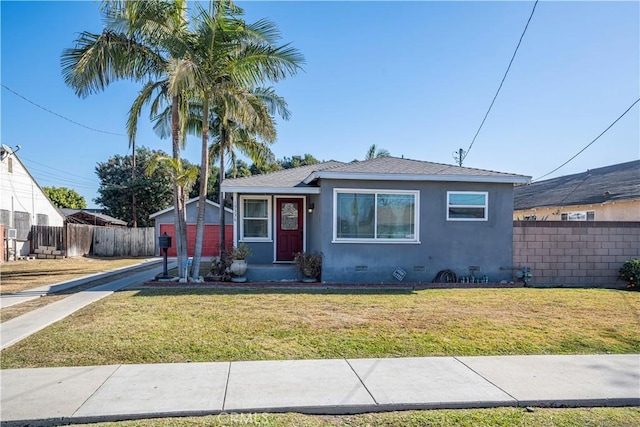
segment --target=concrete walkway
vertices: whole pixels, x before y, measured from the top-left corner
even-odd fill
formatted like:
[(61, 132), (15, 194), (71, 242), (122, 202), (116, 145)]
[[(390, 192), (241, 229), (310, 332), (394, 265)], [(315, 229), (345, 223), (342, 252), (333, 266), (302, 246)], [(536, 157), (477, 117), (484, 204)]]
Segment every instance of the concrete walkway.
[(51, 285), (47, 285), (14, 293), (0, 295), (0, 307), (5, 308), (39, 298), (45, 295), (56, 293), (64, 290), (83, 285), (89, 282), (105, 278), (128, 271), (132, 271), (142, 267), (158, 264), (162, 262), (162, 258), (154, 258), (135, 265), (120, 268), (101, 273), (97, 273), (81, 277), (77, 279), (68, 280)]
[[(0, 351), (10, 346), (79, 310), (84, 307), (109, 295), (116, 291), (152, 278), (163, 270), (161, 266), (137, 273), (133, 273), (129, 276), (73, 294), (67, 297), (2, 323), (0, 327)], [(172, 264), (169, 268), (175, 268)]]
[(572, 356), (427, 357), (423, 358), (308, 360), (96, 366), (85, 367), (0, 370), (2, 425), (44, 425), (56, 423), (80, 423), (143, 418), (231, 413), (294, 412), (321, 414), (338, 414), (415, 409), (496, 407), (503, 406), (611, 406), (640, 405), (640, 355), (580, 355)]

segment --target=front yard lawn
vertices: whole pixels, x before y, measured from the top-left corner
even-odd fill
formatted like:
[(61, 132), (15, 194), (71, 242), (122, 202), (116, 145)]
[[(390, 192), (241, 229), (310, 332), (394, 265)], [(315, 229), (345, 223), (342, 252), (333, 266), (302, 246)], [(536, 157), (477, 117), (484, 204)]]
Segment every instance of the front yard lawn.
[(226, 291), (207, 289), (142, 290), (119, 292), (88, 307), (3, 351), (1, 368), (14, 368), (87, 365), (287, 359), (399, 357), (412, 356), (544, 354), (640, 353), (640, 293), (610, 290), (584, 289), (516, 289), (456, 289), (409, 292), (342, 292)]
[(43, 259), (14, 261), (2, 263), (0, 270), (0, 294), (13, 293), (46, 285), (50, 285), (92, 274), (129, 266), (143, 262), (145, 258), (100, 258), (75, 257), (62, 259)]

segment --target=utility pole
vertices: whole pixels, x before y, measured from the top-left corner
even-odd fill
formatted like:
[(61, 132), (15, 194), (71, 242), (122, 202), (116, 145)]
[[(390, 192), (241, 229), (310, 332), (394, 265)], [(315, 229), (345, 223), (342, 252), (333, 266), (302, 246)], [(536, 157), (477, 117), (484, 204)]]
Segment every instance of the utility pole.
[(461, 167), (463, 163), (465, 156), (466, 153), (461, 147), (458, 151), (453, 153), (453, 157), (456, 162)]

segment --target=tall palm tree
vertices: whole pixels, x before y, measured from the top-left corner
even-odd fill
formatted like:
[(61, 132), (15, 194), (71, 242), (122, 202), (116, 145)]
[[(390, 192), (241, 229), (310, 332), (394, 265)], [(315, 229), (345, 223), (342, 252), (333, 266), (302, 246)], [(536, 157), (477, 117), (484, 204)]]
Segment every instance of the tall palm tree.
[[(239, 119), (234, 115), (225, 113), (223, 109), (225, 104), (219, 102), (218, 106), (210, 105), (209, 128), (219, 129), (221, 125), (220, 117), (227, 117), (228, 121), (227, 129), (231, 132), (230, 140), (234, 142), (221, 151), (220, 134), (216, 133), (209, 135), (212, 141), (206, 162), (214, 159), (219, 160), (221, 154), (229, 158), (232, 169), (240, 153), (258, 164), (274, 160), (274, 156), (270, 149), (270, 145), (274, 142), (276, 133), (275, 126), (274, 114), (278, 114), (286, 120), (291, 116), (284, 98), (278, 96), (272, 88), (257, 88), (242, 95), (247, 99), (242, 99), (238, 104), (251, 110), (243, 112), (242, 117), (251, 116), (251, 120), (245, 119), (244, 124), (234, 121)], [(203, 135), (203, 105), (201, 99), (191, 99), (189, 107), (189, 112), (185, 121), (187, 132), (201, 136)], [(167, 109), (156, 117), (154, 129), (160, 137), (165, 137), (169, 134), (170, 122), (170, 111)], [(196, 238), (196, 248), (192, 266), (194, 277), (199, 271), (198, 241)]]
[[(174, 0), (170, 2), (155, 0), (104, 0), (101, 6), (106, 28), (99, 34), (84, 32), (76, 39), (76, 47), (64, 50), (61, 59), (63, 75), (67, 85), (73, 88), (78, 96), (85, 97), (90, 94), (102, 91), (113, 81), (124, 79), (147, 83), (140, 94), (151, 96), (154, 92), (158, 94), (156, 99), (167, 99), (172, 106), (172, 144), (174, 160), (180, 161), (180, 112), (181, 96), (184, 86), (184, 64), (182, 59), (186, 50), (188, 37), (186, 0)], [(184, 199), (180, 185), (174, 181), (174, 200), (179, 274), (181, 275), (186, 253), (186, 225), (184, 221), (184, 206), (179, 203)], [(132, 108), (128, 128), (130, 146), (135, 144), (135, 133), (139, 108), (146, 103), (140, 96)]]
[[(209, 158), (209, 124), (211, 115), (216, 117), (219, 141), (221, 148), (217, 153), (220, 161), (220, 184), (224, 178), (225, 154), (233, 148), (233, 134), (244, 129), (248, 136), (240, 139), (244, 144), (240, 149), (257, 158), (258, 153), (265, 154), (262, 144), (249, 144), (251, 135), (258, 135), (269, 144), (275, 140), (275, 127), (269, 111), (278, 111), (286, 118), (289, 114), (282, 99), (277, 97), (271, 89), (252, 89), (267, 81), (277, 81), (297, 72), (304, 58), (298, 51), (288, 45), (276, 46), (279, 35), (276, 25), (267, 20), (261, 20), (253, 24), (248, 24), (242, 19), (243, 11), (229, 0), (212, 2), (208, 11), (200, 10), (195, 31), (195, 48), (192, 67), (197, 89), (194, 94), (202, 103), (202, 118), (201, 175), (193, 269), (196, 275), (199, 269), (203, 239)], [(225, 228), (224, 195), (220, 191), (220, 248), (223, 253), (225, 245)]]

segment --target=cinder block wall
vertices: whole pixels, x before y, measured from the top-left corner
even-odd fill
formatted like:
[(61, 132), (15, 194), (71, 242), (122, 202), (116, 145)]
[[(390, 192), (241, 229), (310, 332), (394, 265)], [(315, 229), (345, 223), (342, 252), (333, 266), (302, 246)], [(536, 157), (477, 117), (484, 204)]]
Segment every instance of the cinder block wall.
[(623, 288), (627, 283), (617, 280), (618, 270), (626, 260), (640, 258), (640, 222), (516, 221), (513, 230), (513, 267), (531, 267), (534, 285), (573, 285)]

